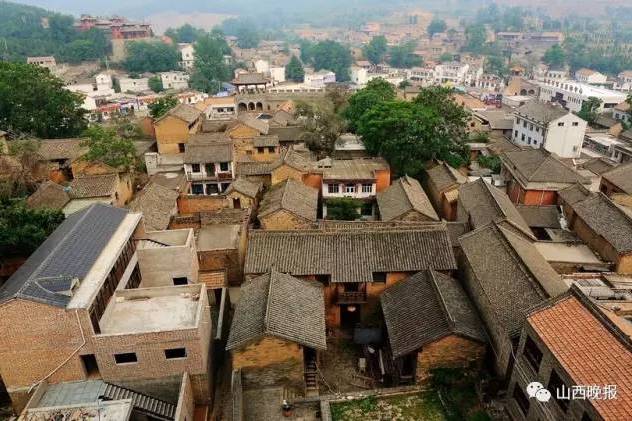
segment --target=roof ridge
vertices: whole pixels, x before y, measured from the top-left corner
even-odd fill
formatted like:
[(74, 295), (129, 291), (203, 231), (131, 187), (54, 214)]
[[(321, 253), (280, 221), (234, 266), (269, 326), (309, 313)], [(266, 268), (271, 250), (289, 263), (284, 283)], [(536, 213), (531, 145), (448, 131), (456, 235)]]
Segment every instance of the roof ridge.
[(272, 288), (273, 276), (276, 272), (272, 266), (269, 272), (269, 281), (267, 293), (266, 298), (266, 305), (264, 318), (263, 322), (264, 322), (263, 330), (266, 335), (268, 332), (269, 319), (270, 301), (270, 296)]
[(429, 272), (432, 287), (435, 291), (439, 299), (439, 304), (443, 310), (444, 316), (446, 316), (447, 321), (452, 331), (454, 331), (456, 327), (456, 323), (449, 310), (446, 303), (442, 293), (438, 286), (436, 275), (434, 270), (429, 269), (425, 272)]

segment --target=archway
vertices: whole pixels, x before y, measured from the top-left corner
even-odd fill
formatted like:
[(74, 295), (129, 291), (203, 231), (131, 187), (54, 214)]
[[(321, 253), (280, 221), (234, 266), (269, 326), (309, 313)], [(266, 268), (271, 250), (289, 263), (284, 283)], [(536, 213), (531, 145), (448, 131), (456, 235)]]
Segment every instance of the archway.
[(248, 105), (248, 110), (253, 111), (255, 110), (255, 104), (251, 102), (249, 102)]
[(239, 112), (243, 112), (247, 111), (247, 105), (245, 103), (241, 102), (238, 105), (238, 110)]
[(261, 111), (263, 111), (263, 104), (261, 102), (257, 102), (256, 105), (256, 110)]

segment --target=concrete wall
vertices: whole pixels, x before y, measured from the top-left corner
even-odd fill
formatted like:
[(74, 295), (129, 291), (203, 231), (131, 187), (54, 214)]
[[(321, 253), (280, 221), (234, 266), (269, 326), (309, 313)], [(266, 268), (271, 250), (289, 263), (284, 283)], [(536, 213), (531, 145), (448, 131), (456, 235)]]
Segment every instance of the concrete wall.
[(294, 387), (302, 391), (303, 385), (303, 350), (301, 346), (295, 343), (272, 337), (263, 337), (257, 341), (231, 352), (232, 356), (233, 369), (242, 369), (243, 383), (245, 389), (256, 387), (273, 386), (279, 386)]
[(481, 367), (485, 353), (485, 345), (479, 342), (455, 335), (451, 335), (440, 339), (424, 347), (417, 355), (417, 368), (416, 372), (417, 382), (423, 382), (430, 374), (430, 370), (437, 368)]
[[(173, 231), (157, 232), (160, 234), (169, 234), (184, 233), (188, 236), (186, 244), (178, 246), (147, 248), (138, 247), (137, 251), (139, 267), (142, 278), (140, 287), (144, 288), (151, 287), (169, 286), (174, 285), (173, 278), (178, 277), (187, 277), (190, 283), (196, 283), (198, 278), (199, 266), (197, 253), (192, 230), (184, 230), (180, 231)], [(155, 238), (154, 233), (150, 232), (146, 234), (147, 238)], [(161, 237), (156, 237), (159, 242)]]

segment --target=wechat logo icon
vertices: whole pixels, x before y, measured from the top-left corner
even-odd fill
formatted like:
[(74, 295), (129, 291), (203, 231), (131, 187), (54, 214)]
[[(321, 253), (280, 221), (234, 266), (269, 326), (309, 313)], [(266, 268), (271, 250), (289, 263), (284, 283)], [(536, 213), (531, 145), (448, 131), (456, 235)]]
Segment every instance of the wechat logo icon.
[(544, 387), (541, 383), (537, 382), (532, 382), (527, 385), (526, 389), (527, 395), (528, 393), (529, 398), (534, 398), (540, 402), (548, 402), (551, 398), (551, 392), (544, 388)]

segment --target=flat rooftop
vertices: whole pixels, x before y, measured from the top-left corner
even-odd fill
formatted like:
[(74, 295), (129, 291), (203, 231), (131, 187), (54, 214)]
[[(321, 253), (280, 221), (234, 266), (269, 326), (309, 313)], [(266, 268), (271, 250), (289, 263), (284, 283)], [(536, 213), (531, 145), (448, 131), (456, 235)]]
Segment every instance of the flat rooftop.
[(192, 229), (179, 229), (177, 230), (155, 231), (146, 233), (138, 243), (138, 249), (148, 249), (162, 247), (167, 247), (184, 246), (188, 244), (189, 239), (192, 234)]
[(82, 404), (53, 407), (45, 407), (28, 409), (25, 414), (24, 419), (26, 421), (71, 420), (92, 421), (129, 421), (133, 408), (131, 399), (122, 400), (95, 402), (87, 404)]
[(201, 227), (198, 233), (197, 244), (197, 251), (206, 251), (232, 249), (238, 248), (240, 225), (228, 224), (219, 224), (215, 225), (209, 225)]
[(197, 318), (200, 301), (201, 285), (188, 285), (179, 287), (171, 287), (145, 288), (117, 291), (100, 322), (101, 334), (124, 334), (187, 329), (191, 329), (197, 327)]
[(534, 245), (546, 260), (550, 262), (569, 263), (576, 263), (590, 265), (605, 265), (606, 263), (600, 260), (590, 249), (587, 245), (583, 244), (564, 242), (566, 243), (552, 242), (536, 242)]

